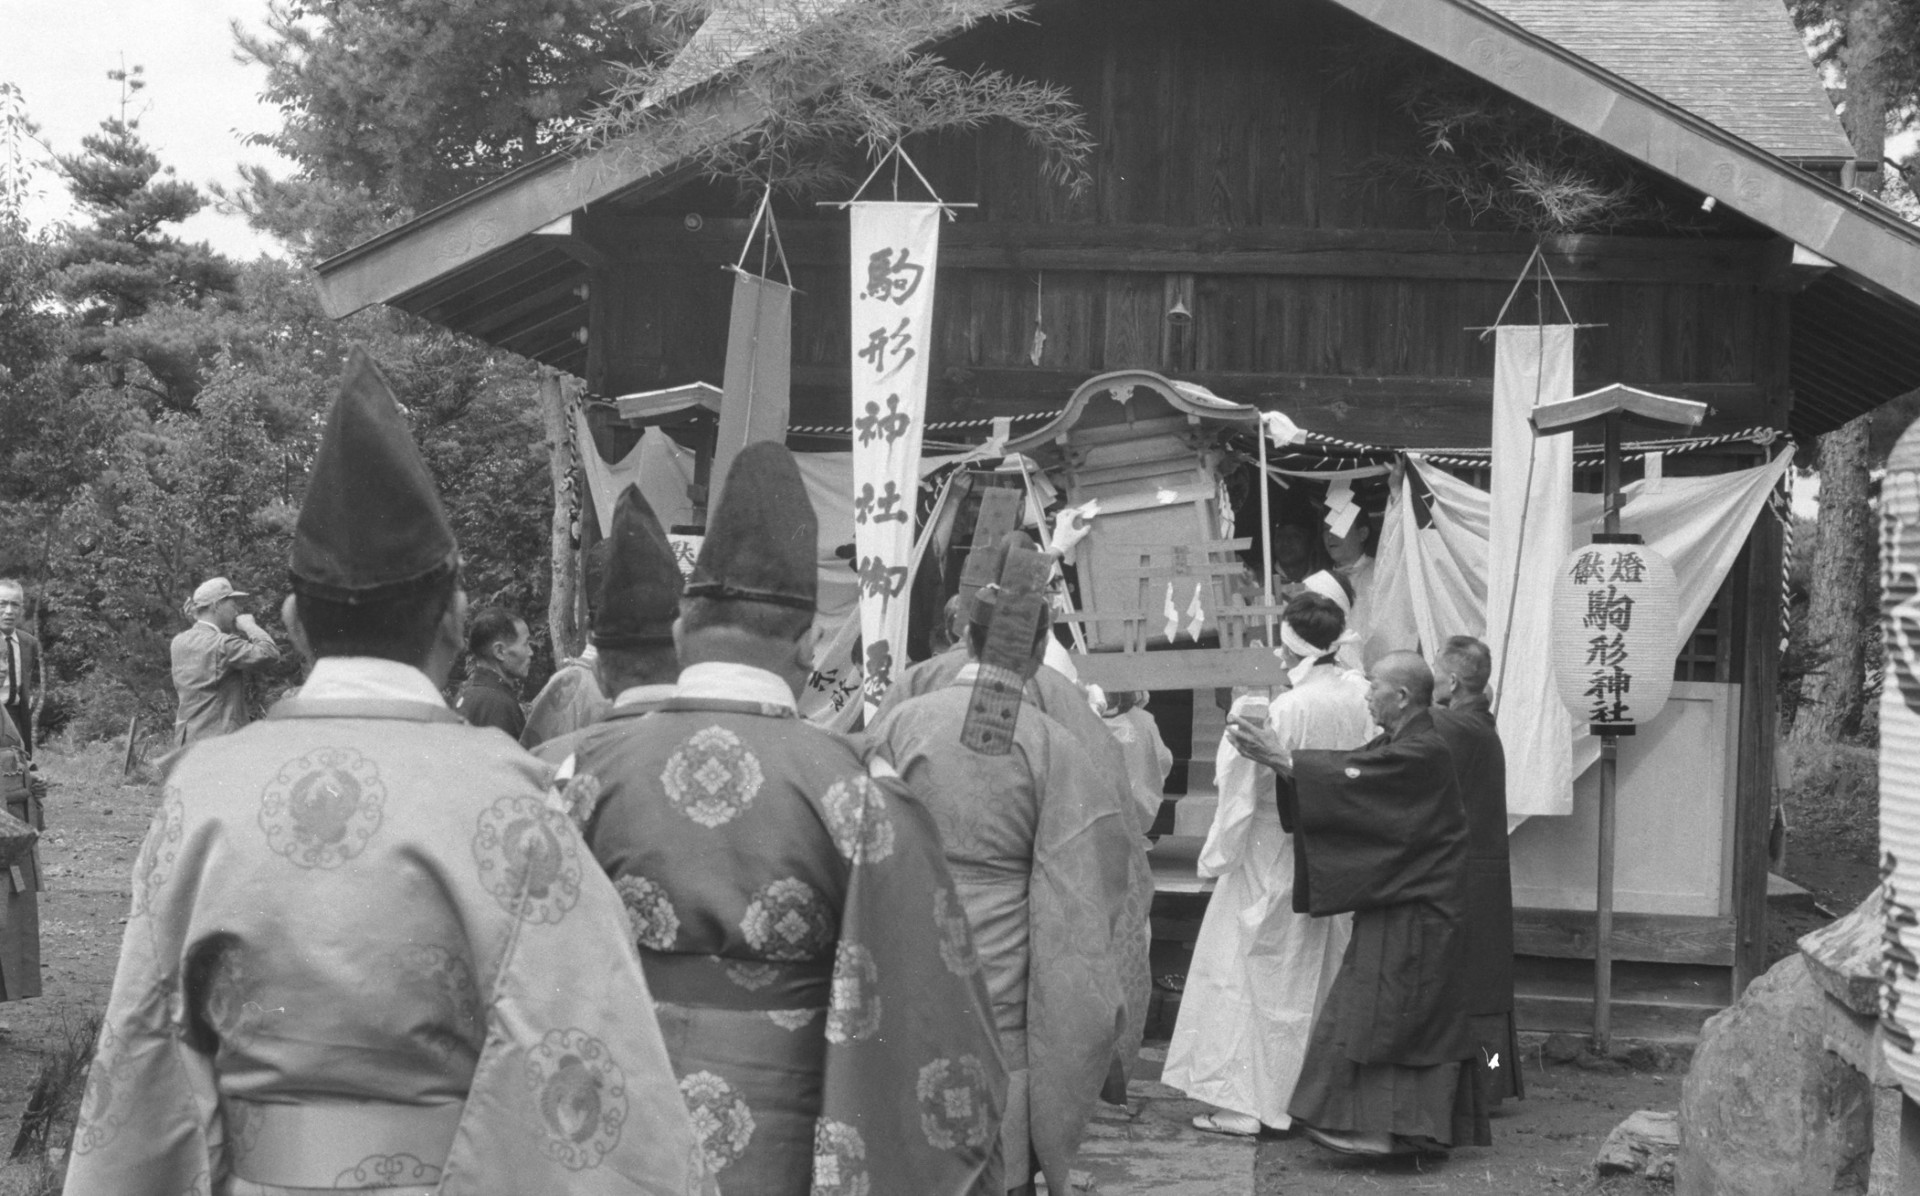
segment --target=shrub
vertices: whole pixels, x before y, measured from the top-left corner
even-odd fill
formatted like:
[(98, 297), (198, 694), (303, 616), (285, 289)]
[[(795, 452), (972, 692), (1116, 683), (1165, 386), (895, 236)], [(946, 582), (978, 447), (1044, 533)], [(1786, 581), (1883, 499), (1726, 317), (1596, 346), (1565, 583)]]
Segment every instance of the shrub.
[(1874, 748), (1851, 742), (1804, 743), (1790, 737), (1783, 742), (1779, 784), (1782, 791), (1791, 839), (1825, 841), (1838, 853), (1862, 863), (1873, 863), (1878, 857), (1878, 791), (1877, 754)]

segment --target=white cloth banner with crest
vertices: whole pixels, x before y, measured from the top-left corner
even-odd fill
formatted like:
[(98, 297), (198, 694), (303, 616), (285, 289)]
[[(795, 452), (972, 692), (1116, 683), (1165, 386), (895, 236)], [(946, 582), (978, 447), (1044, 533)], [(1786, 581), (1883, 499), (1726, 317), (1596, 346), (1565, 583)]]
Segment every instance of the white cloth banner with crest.
[(915, 529), (913, 521), (924, 430), (928, 364), (941, 206), (935, 203), (857, 202), (851, 204), (851, 391), (855, 561), (859, 580), (864, 704), (870, 718), (904, 662)]

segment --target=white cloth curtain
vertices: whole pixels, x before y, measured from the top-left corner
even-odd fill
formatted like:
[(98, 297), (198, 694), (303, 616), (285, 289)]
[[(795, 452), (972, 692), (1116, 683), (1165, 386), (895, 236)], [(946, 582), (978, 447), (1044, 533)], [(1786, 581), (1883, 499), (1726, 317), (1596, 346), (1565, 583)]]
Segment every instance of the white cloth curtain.
[(647, 427), (639, 440), (620, 461), (608, 463), (600, 455), (583, 414), (577, 407), (573, 413), (574, 431), (590, 499), (602, 536), (609, 534), (618, 497), (628, 484), (637, 484), (664, 528), (693, 522), (693, 507), (687, 491), (694, 478), (694, 455), (657, 427)]
[[(1394, 647), (1433, 652), (1449, 636), (1462, 633), (1487, 639), (1487, 568), (1491, 496), (1418, 457), (1409, 460), (1410, 474), (1392, 489), (1382, 544), (1376, 626), (1398, 637)], [(1679, 633), (1689, 634), (1710, 605), (1746, 541), (1749, 530), (1793, 460), (1790, 446), (1761, 467), (1704, 477), (1662, 477), (1623, 486), (1622, 526), (1673, 563), (1679, 590)], [(1497, 693), (1510, 776), (1509, 811), (1515, 817), (1572, 812), (1571, 780), (1598, 759), (1599, 744), (1565, 707), (1550, 684), (1546, 700), (1525, 704)], [(1553, 742), (1564, 743), (1567, 784), (1557, 793), (1513, 785), (1512, 778), (1550, 764), (1541, 755)], [(1602, 522), (1601, 496), (1575, 493), (1569, 502), (1567, 544), (1585, 543)], [(1518, 602), (1550, 607), (1550, 590), (1523, 591)], [(1414, 498), (1416, 483), (1432, 500)]]

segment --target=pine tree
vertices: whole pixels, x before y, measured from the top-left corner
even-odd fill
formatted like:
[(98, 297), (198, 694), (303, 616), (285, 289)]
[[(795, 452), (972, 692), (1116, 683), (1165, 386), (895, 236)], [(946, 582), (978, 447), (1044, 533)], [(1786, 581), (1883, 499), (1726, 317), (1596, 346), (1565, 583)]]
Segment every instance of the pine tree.
[(112, 385), (138, 388), (159, 409), (190, 410), (205, 368), (220, 346), (210, 329), (191, 329), (195, 313), (230, 308), (236, 285), (235, 266), (204, 243), (188, 243), (165, 230), (197, 213), (207, 201), (192, 184), (177, 179), (139, 135), (138, 118), (126, 114), (133, 97), (145, 85), (139, 66), (109, 73), (122, 87), (120, 114), (102, 121), (99, 131), (82, 139), (82, 152), (56, 158), (75, 202), (93, 219), (90, 225), (72, 230), (58, 252), (57, 292), (75, 311), (81, 324), (73, 352), (78, 363), (104, 367)]

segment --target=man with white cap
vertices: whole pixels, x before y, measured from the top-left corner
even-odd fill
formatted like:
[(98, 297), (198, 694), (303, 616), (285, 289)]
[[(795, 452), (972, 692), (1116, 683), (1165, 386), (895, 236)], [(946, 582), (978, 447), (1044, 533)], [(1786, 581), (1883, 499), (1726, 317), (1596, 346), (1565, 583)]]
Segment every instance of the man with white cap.
[(177, 635), (171, 643), (171, 670), (178, 697), (174, 742), (176, 747), (240, 729), (249, 722), (246, 674), (277, 662), (281, 655), (272, 638), (258, 626), (251, 614), (242, 612), (239, 600), (251, 595), (235, 589), (228, 577), (215, 577), (200, 584), (186, 606), (186, 613), (195, 620), (191, 627)]
[(1354, 585), (1345, 574), (1332, 570), (1321, 570), (1308, 576), (1301, 584), (1304, 592), (1315, 594), (1327, 599), (1338, 608), (1344, 622), (1344, 630), (1335, 648), (1337, 660), (1340, 665), (1357, 672), (1364, 672), (1367, 663), (1363, 660), (1362, 640), (1364, 629), (1356, 625)]
[[(1285, 1131), (1292, 1123), (1287, 1109), (1303, 1065), (1312, 1027), (1351, 936), (1351, 914), (1314, 918), (1293, 908), (1294, 842), (1281, 824), (1268, 773), (1223, 737), (1215, 769), (1220, 802), (1197, 864), (1200, 876), (1219, 878), (1195, 946), (1162, 1080), (1191, 1097), (1220, 1107), (1193, 1119), (1196, 1129), (1251, 1137), (1266, 1126)], [(1344, 639), (1344, 613), (1334, 600), (1317, 591), (1293, 597), (1279, 626), (1280, 657), (1288, 667), (1291, 686), (1270, 702), (1259, 694), (1237, 703), (1233, 715), (1260, 719), (1287, 749), (1355, 749), (1373, 734), (1365, 678), (1337, 663), (1336, 650)]]

